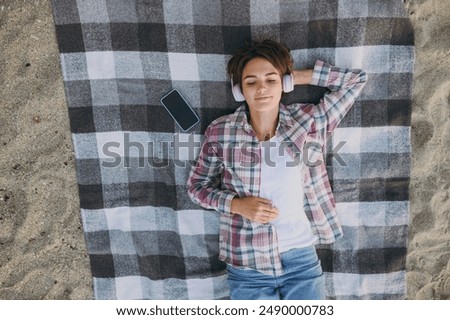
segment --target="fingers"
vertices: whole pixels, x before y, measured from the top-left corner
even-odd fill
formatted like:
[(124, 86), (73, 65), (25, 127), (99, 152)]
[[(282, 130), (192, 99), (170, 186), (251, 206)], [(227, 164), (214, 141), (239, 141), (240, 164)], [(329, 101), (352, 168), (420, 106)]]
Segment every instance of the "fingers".
[(279, 211), (276, 207), (272, 207), (272, 211), (271, 209), (268, 219), (266, 223), (271, 221), (278, 217), (279, 215)]
[(261, 203), (268, 205), (272, 205), (272, 200), (264, 198), (259, 197), (255, 197), (256, 200)]
[(258, 212), (257, 217), (259, 221), (257, 222), (266, 223), (267, 223), (274, 219), (278, 217), (279, 213), (279, 212), (278, 208), (274, 207), (271, 200), (260, 198), (259, 201), (260, 204)]
[(244, 198), (236, 199), (232, 204), (233, 208), (233, 212), (237, 213), (251, 220), (261, 223), (267, 223), (274, 219), (278, 217), (279, 213), (278, 208), (274, 207), (271, 200), (263, 198), (255, 197), (246, 197)]

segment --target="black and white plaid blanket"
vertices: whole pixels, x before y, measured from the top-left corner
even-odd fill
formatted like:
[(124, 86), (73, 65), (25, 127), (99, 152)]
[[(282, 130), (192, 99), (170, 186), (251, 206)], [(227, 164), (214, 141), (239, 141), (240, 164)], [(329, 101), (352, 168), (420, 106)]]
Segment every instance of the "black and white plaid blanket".
[[(218, 213), (201, 209), (190, 201), (186, 192), (187, 175), (198, 151), (206, 126), (214, 119), (235, 109), (225, 68), (232, 53), (250, 39), (270, 38), (281, 41), (290, 47), (297, 68), (311, 68), (317, 58), (342, 67), (362, 68), (368, 72), (369, 80), (356, 104), (336, 131), (328, 148), (328, 168), (337, 202), (337, 210), (344, 227), (345, 237), (333, 245), (318, 248), (327, 282), (327, 296), (332, 299), (401, 299), (405, 293), (405, 262), (409, 205), (411, 89), (414, 57), (413, 32), (402, 1), (398, 0), (158, 0), (52, 0), (55, 24), (76, 159), (81, 213), (97, 299), (221, 299), (229, 297), (224, 266), (218, 259)], [(200, 116), (202, 122), (187, 133), (182, 133), (160, 103), (160, 98), (172, 88), (177, 88)], [(285, 102), (316, 100), (323, 94), (318, 88), (302, 87), (287, 96)]]

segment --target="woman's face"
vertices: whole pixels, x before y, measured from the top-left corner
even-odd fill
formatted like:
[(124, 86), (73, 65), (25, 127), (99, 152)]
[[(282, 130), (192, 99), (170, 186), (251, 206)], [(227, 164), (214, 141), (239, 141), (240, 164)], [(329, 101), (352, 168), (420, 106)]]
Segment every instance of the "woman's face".
[(278, 109), (282, 94), (282, 81), (278, 70), (267, 60), (260, 57), (256, 57), (249, 61), (243, 69), (242, 78), (242, 92), (251, 111), (263, 112), (271, 110), (277, 107)]

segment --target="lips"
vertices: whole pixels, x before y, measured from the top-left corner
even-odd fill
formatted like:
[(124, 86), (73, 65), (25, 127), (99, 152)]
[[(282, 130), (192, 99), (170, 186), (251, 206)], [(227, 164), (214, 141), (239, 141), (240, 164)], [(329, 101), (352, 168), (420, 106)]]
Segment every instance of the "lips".
[(261, 97), (257, 97), (254, 99), (259, 101), (262, 100), (267, 100), (273, 98), (270, 96), (262, 96)]

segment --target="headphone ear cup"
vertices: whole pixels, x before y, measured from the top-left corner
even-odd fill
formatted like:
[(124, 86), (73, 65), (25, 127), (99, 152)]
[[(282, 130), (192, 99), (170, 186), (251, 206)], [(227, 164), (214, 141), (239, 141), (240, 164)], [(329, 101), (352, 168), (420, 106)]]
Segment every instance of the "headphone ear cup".
[(245, 98), (241, 91), (239, 84), (233, 85), (233, 83), (231, 80), (231, 84), (233, 96), (236, 102), (241, 102), (245, 101)]
[(294, 90), (294, 81), (293, 74), (285, 74), (283, 78), (283, 91), (286, 93), (290, 92)]

